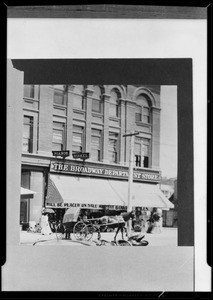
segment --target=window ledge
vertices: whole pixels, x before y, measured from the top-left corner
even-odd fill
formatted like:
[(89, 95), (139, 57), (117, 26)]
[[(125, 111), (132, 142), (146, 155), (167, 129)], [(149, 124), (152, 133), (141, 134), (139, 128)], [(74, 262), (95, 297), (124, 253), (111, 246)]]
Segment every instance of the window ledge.
[(119, 117), (109, 116), (109, 119), (115, 121), (120, 121), (121, 118)]
[(141, 126), (152, 127), (152, 124), (150, 123), (144, 123), (139, 121), (135, 121), (136, 124)]
[(73, 107), (73, 111), (83, 113), (87, 112), (86, 111), (85, 109), (81, 109)]
[(54, 102), (53, 107), (59, 108), (63, 109), (61, 108), (65, 109), (68, 107), (65, 105), (55, 104)]
[(33, 102), (39, 102), (39, 99), (35, 98), (25, 97), (23, 97), (24, 100), (32, 103)]
[(92, 111), (92, 115), (102, 117), (103, 115), (103, 113), (93, 112)]

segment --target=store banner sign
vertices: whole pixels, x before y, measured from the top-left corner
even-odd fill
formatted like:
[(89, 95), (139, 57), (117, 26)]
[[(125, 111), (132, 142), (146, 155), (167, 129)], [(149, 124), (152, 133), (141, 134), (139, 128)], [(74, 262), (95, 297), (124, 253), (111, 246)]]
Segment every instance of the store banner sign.
[(74, 207), (78, 208), (93, 209), (103, 209), (103, 208), (111, 210), (112, 209), (118, 210), (123, 209), (127, 209), (127, 206), (111, 205), (102, 205), (92, 204), (68, 203), (48, 203), (47, 201), (46, 206), (46, 207), (57, 208), (65, 208)]
[[(76, 164), (69, 162), (61, 162), (51, 161), (50, 168), (50, 172), (54, 172), (63, 174), (84, 175), (92, 176), (109, 178), (128, 179), (129, 171), (128, 173), (128, 168), (115, 168), (103, 166), (84, 165)], [(133, 171), (133, 180), (138, 181), (159, 182), (160, 178), (160, 176), (159, 172), (155, 171), (156, 172), (147, 172), (143, 170), (138, 170), (138, 169)]]

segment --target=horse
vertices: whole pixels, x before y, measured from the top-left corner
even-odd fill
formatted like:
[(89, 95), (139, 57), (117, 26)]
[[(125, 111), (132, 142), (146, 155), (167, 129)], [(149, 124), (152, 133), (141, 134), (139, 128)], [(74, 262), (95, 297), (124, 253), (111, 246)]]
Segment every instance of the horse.
[(110, 224), (110, 227), (113, 228), (117, 228), (117, 229), (116, 233), (114, 237), (114, 241), (116, 242), (116, 238), (119, 232), (120, 231), (121, 231), (122, 239), (124, 239), (123, 233), (125, 229), (126, 234), (127, 232), (126, 228), (125, 226), (126, 222), (130, 220), (131, 217), (133, 220), (134, 216), (135, 216), (133, 211), (129, 212), (124, 212), (117, 216), (104, 216), (99, 219), (99, 222), (102, 224), (106, 224), (106, 226)]

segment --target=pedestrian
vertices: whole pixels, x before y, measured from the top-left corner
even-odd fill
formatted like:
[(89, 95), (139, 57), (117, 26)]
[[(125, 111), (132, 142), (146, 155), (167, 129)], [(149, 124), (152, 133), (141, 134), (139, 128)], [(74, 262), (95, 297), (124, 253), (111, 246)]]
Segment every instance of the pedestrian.
[(41, 234), (43, 235), (47, 235), (52, 234), (52, 233), (49, 223), (48, 219), (48, 215), (44, 212), (43, 211), (41, 218)]
[(157, 213), (159, 217), (158, 226), (158, 230), (160, 234), (162, 232), (163, 224), (163, 214), (162, 209), (158, 208), (157, 211)]
[(162, 221), (161, 223), (162, 218), (161, 217), (162, 211), (160, 209), (154, 208), (152, 216), (153, 220), (153, 226), (152, 233), (161, 233), (162, 229), (161, 231), (161, 227)]
[(151, 214), (149, 219), (147, 220), (148, 224), (147, 234), (148, 233), (153, 233), (154, 225), (155, 220), (154, 220), (153, 216), (155, 212), (154, 209)]
[(150, 219), (151, 214), (149, 210), (147, 209), (149, 208), (144, 208), (146, 209), (142, 210), (141, 215), (140, 214), (139, 218), (141, 221), (141, 232), (147, 232), (148, 228), (148, 222), (149, 224), (148, 220)]

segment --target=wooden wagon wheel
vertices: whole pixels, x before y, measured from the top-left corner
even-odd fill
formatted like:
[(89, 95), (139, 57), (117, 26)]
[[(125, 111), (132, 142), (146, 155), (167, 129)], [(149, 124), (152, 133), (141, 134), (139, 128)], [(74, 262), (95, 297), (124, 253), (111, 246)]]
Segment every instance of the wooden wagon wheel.
[(88, 241), (92, 238), (93, 234), (96, 230), (96, 228), (97, 227), (93, 226), (93, 224), (88, 224), (87, 226), (86, 224), (85, 231), (85, 239)]
[(85, 239), (87, 234), (85, 228), (86, 228), (86, 224), (84, 222), (80, 221), (76, 223), (73, 229), (73, 233), (76, 239), (78, 240)]

